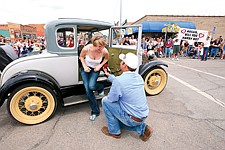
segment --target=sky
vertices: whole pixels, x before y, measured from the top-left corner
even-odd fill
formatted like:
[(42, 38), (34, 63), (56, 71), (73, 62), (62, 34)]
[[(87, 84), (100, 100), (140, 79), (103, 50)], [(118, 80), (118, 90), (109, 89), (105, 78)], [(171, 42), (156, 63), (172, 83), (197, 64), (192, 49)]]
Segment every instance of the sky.
[(208, 16), (225, 16), (225, 1), (223, 0), (182, 0), (1, 0), (0, 5), (0, 24), (5, 24), (8, 22), (16, 23), (25, 25), (28, 24), (44, 24), (50, 21), (60, 18), (76, 18), (91, 19), (109, 22), (112, 23), (119, 21), (123, 23), (126, 18), (128, 22), (134, 22), (146, 15), (185, 15)]

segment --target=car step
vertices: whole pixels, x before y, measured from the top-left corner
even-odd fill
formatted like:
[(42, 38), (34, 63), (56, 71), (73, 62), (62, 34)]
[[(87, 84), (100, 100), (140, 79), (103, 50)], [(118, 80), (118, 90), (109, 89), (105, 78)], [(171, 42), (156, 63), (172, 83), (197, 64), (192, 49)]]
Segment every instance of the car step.
[[(63, 99), (64, 103), (64, 106), (68, 106), (82, 103), (88, 102), (88, 100), (86, 96), (87, 95), (73, 95), (75, 96), (71, 96)], [(107, 95), (109, 91), (110, 87), (106, 87), (104, 90), (105, 95)], [(101, 97), (95, 93), (95, 96), (97, 100), (99, 100), (103, 98), (104, 97)]]

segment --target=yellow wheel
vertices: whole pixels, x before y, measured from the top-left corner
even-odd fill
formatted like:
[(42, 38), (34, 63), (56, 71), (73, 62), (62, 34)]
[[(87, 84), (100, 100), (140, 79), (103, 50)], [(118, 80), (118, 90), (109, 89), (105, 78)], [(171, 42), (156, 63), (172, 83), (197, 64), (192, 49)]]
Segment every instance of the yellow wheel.
[(167, 74), (164, 69), (160, 67), (157, 67), (150, 70), (150, 71), (145, 74), (144, 79), (144, 87), (147, 95), (156, 95), (162, 92), (165, 87), (167, 83)]
[(8, 103), (8, 109), (12, 117), (18, 121), (25, 124), (37, 124), (45, 121), (51, 117), (54, 113), (57, 107), (57, 102), (56, 97), (52, 89), (44, 85), (38, 84), (26, 84), (24, 85), (19, 87), (12, 92), (9, 98)]

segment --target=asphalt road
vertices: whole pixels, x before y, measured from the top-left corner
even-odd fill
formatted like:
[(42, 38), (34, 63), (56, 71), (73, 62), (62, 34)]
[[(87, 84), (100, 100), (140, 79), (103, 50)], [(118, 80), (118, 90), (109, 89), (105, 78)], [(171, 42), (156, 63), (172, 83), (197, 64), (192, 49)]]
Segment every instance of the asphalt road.
[(149, 141), (145, 142), (141, 141), (136, 133), (123, 130), (121, 139), (116, 139), (108, 137), (101, 133), (101, 127), (107, 124), (101, 107), (101, 114), (96, 121), (92, 122), (88, 120), (90, 109), (87, 103), (61, 108), (57, 112), (54, 117), (48, 121), (38, 125), (29, 126), (18, 123), (9, 117), (5, 103), (0, 109), (0, 150), (46, 150), (50, 149), (59, 150), (85, 150), (89, 149), (108, 150), (118, 149), (123, 150), (137, 149), (166, 150), (225, 150), (225, 60), (214, 60), (202, 61), (195, 59), (188, 59), (184, 58), (177, 61), (173, 61), (169, 59), (160, 59), (170, 66), (165, 68), (168, 73), (168, 82), (166, 87), (163, 92), (156, 96), (147, 97), (150, 108), (150, 114), (146, 121), (155, 130)]

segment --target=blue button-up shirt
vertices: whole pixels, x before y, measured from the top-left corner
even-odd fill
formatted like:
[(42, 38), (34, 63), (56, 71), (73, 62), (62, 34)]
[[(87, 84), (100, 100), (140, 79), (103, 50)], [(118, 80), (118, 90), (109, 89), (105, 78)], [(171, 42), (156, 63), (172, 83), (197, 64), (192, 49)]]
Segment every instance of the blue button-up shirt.
[(108, 95), (108, 99), (110, 102), (114, 102), (119, 101), (121, 108), (128, 114), (136, 117), (141, 119), (148, 116), (149, 110), (149, 109), (144, 89), (144, 83), (142, 78), (138, 73), (132, 72), (128, 71), (130, 72), (125, 72), (121, 75), (116, 77), (115, 76), (111, 74), (109, 75), (108, 80), (112, 82), (112, 85), (110, 91)]

